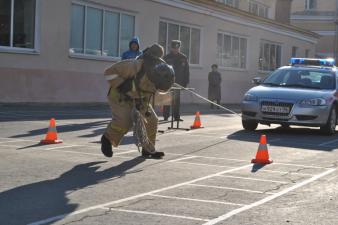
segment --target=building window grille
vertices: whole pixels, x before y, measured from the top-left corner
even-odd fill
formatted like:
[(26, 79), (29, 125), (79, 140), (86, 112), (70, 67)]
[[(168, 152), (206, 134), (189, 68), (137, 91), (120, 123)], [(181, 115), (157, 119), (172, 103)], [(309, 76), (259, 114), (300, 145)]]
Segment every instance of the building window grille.
[(263, 41), (261, 41), (260, 46), (259, 65), (259, 70), (264, 71), (272, 71), (280, 67), (281, 65), (281, 52), (282, 48), (279, 44), (271, 42)]
[(317, 5), (317, 1), (315, 0), (305, 0), (305, 9), (308, 10), (312, 10), (316, 9)]
[(160, 21), (159, 26), (159, 44), (163, 46), (167, 54), (170, 50), (171, 40), (179, 40), (182, 42), (181, 47), (181, 52), (187, 56), (190, 64), (200, 64), (200, 52), (201, 32), (200, 28), (164, 21)]
[(90, 5), (72, 4), (71, 30), (70, 45), (70, 54), (91, 55), (109, 57), (118, 57), (125, 51), (129, 49), (129, 42), (134, 35), (135, 25), (135, 16), (117, 11), (99, 8)]
[(261, 17), (268, 18), (269, 11), (269, 7), (265, 5), (255, 1), (250, 1), (249, 4), (249, 12), (253, 14)]
[(247, 39), (238, 36), (227, 34), (222, 33), (218, 33), (217, 38), (217, 61), (220, 66), (230, 68), (239, 68), (244, 69), (246, 68), (247, 54)]
[(35, 45), (35, 31), (36, 9), (36, 0), (0, 0), (0, 46), (3, 47), (17, 48), (34, 49)]
[(239, 8), (239, 0), (215, 0), (216, 2), (224, 4), (228, 6), (234, 7), (235, 8)]

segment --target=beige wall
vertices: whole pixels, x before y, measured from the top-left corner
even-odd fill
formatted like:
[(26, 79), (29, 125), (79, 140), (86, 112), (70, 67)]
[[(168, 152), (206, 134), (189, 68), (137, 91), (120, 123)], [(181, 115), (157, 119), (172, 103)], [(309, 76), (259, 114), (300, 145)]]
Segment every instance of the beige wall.
[[(41, 0), (41, 45), (39, 54), (0, 53), (0, 72), (1, 76), (0, 89), (0, 102), (104, 102), (108, 86), (103, 79), (102, 71), (113, 62), (100, 60), (84, 59), (69, 57), (69, 52), (71, 0)], [(315, 53), (314, 44), (286, 34), (290, 33), (301, 38), (313, 38), (290, 30), (278, 30), (282, 33), (276, 33), (257, 27), (219, 19), (214, 17), (176, 8), (147, 0), (94, 0), (102, 5), (133, 12), (136, 17), (136, 34), (140, 37), (143, 48), (157, 41), (159, 22), (161, 18), (185, 24), (199, 26), (202, 34), (200, 65), (191, 67), (191, 81), (190, 86), (196, 88), (196, 91), (205, 96), (207, 95), (207, 75), (210, 70), (210, 65), (216, 62), (217, 50), (217, 32), (221, 31), (246, 37), (248, 41), (247, 69), (220, 69), (223, 78), (222, 87), (222, 102), (231, 103), (239, 103), (246, 90), (252, 86), (251, 79), (256, 76), (266, 74), (258, 72), (259, 43), (261, 39), (277, 42), (282, 45), (282, 65), (288, 64), (292, 46), (299, 46), (299, 52), (305, 52), (305, 48), (310, 50)], [(183, 101), (192, 102), (190, 95), (186, 95)]]
[[(336, 46), (335, 42), (336, 38), (336, 27), (334, 15), (335, 15), (336, 5), (337, 0), (327, 0), (323, 1), (321, 0), (317, 0), (317, 8), (311, 12), (314, 12), (311, 14), (305, 11), (305, 0), (293, 0), (292, 7), (292, 12), (298, 12), (292, 18), (292, 24), (299, 27), (316, 32), (321, 35), (321, 37), (316, 47), (316, 55), (323, 57), (334, 57), (334, 50)], [(304, 15), (298, 15), (302, 13)]]
[[(315, 10), (322, 11), (335, 11), (336, 7), (336, 0), (317, 0), (317, 9)], [(305, 0), (293, 0), (292, 3), (292, 12), (303, 11), (305, 10)]]

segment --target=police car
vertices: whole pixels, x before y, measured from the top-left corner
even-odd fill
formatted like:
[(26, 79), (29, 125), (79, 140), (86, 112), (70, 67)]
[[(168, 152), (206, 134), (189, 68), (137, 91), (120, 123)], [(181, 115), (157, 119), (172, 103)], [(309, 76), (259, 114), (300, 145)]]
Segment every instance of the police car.
[(337, 72), (334, 59), (320, 59), (298, 58), (292, 58), (289, 66), (281, 67), (264, 79), (256, 78), (253, 81), (257, 86), (251, 89), (246, 93), (242, 102), (242, 124), (244, 129), (252, 131), (256, 129), (259, 124), (269, 125), (272, 124), (279, 124), (285, 127), (292, 125), (319, 127), (322, 132), (327, 135), (331, 135), (335, 133), (337, 121), (338, 105), (338, 85)]

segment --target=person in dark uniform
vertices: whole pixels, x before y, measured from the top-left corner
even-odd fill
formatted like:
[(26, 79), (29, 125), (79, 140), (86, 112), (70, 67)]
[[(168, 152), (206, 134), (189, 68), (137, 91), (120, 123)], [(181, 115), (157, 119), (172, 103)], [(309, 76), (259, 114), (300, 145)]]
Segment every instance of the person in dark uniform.
[[(184, 87), (187, 87), (189, 80), (190, 73), (189, 72), (189, 65), (188, 60), (186, 56), (180, 52), (181, 42), (182, 41), (176, 40), (172, 40), (171, 45), (171, 49), (170, 53), (166, 55), (163, 59), (170, 65), (174, 67), (173, 68), (175, 72), (175, 82), (180, 85)], [(172, 107), (174, 119), (176, 121), (182, 121), (180, 118), (180, 91), (178, 90), (174, 90), (173, 93), (173, 103)], [(168, 119), (170, 115), (170, 106), (166, 105), (168, 106), (164, 106), (163, 110), (163, 114), (164, 120), (168, 120)]]
[[(218, 71), (218, 65), (216, 64), (214, 64), (211, 66), (212, 70), (208, 76), (209, 85), (208, 90), (208, 96), (209, 100), (214, 101), (212, 102), (216, 101), (218, 105), (219, 103), (220, 105), (221, 95), (221, 84), (222, 78), (221, 80), (221, 75)], [(214, 107), (213, 103), (212, 105), (211, 103), (211, 109), (215, 108)], [(219, 107), (216, 108), (219, 109)]]

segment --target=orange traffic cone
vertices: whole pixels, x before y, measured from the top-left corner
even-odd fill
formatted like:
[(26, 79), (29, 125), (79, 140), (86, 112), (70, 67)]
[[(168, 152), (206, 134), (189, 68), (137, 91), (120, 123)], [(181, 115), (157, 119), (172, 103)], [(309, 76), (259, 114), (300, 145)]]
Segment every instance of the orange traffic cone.
[(195, 129), (202, 128), (204, 127), (201, 127), (200, 114), (200, 112), (196, 112), (195, 117), (195, 119), (193, 125), (192, 124), (191, 129)]
[(267, 142), (266, 135), (261, 135), (259, 147), (256, 156), (256, 158), (251, 161), (252, 163), (259, 164), (269, 164), (273, 162), (273, 161), (269, 159), (269, 155), (267, 146)]
[(40, 144), (57, 144), (62, 143), (62, 140), (58, 140), (57, 137), (56, 123), (54, 118), (51, 118), (50, 120), (50, 124), (45, 139), (40, 141)]

